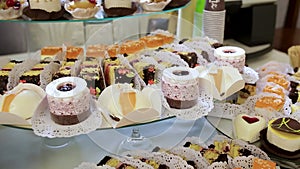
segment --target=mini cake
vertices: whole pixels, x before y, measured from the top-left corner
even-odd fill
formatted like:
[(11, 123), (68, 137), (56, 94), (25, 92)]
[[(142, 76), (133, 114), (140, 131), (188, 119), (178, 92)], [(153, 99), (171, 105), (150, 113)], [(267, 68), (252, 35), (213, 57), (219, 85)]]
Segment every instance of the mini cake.
[(198, 71), (190, 68), (184, 67), (170, 67), (172, 68), (167, 68), (163, 71), (162, 80), (162, 91), (168, 103), (171, 108), (182, 109), (186, 109), (190, 108), (194, 106), (198, 103), (199, 92), (198, 83), (198, 78), (199, 74)]
[(91, 112), (89, 111), (90, 107), (90, 100), (91, 98), (89, 90), (87, 87), (87, 84), (84, 79), (76, 77), (65, 77), (53, 81), (46, 86), (46, 91), (49, 107), (51, 118), (55, 123), (63, 125), (70, 125), (77, 124), (83, 121), (88, 118)]
[(100, 57), (105, 58), (106, 55), (107, 45), (102, 45), (98, 44), (100, 45), (90, 45), (87, 47), (86, 56), (89, 57), (96, 57), (94, 58)]
[(8, 79), (9, 77), (10, 71), (6, 71), (0, 70), (0, 93), (1, 95), (5, 93), (7, 90)]
[(245, 84), (244, 88), (239, 91), (238, 90), (238, 95), (237, 104), (242, 104), (246, 101), (248, 97), (253, 96), (256, 94), (256, 84), (245, 83)]
[(270, 111), (276, 111), (280, 112), (282, 110), (285, 100), (282, 98), (275, 97), (269, 96), (265, 96), (260, 98), (256, 101), (255, 106), (255, 110), (258, 111), (263, 111), (261, 112)]
[(268, 85), (263, 88), (263, 92), (273, 93), (278, 95), (282, 98), (286, 97), (285, 96), (285, 92), (284, 94), (283, 88), (278, 87), (269, 85)]
[(29, 0), (29, 7), (26, 7), (23, 12), (23, 13), (31, 19), (36, 20), (53, 20), (61, 18), (65, 12), (64, 8), (62, 8), (62, 5), (60, 0), (53, 0), (49, 1), (45, 0)]
[(176, 52), (172, 52), (180, 56), (180, 58), (184, 60), (186, 62), (187, 62), (190, 68), (194, 68), (194, 67), (198, 66), (198, 57), (196, 53), (194, 52), (178, 52), (174, 51)]
[(255, 157), (253, 161), (252, 169), (276, 169), (276, 163), (272, 161), (268, 160), (266, 160)]
[(144, 49), (145, 48), (145, 44), (141, 41), (135, 40), (137, 41), (129, 40), (131, 41), (127, 41), (121, 44), (120, 47), (120, 54), (126, 54), (128, 55), (133, 54)]
[(41, 48), (41, 60), (46, 60), (46, 61), (50, 60), (50, 61), (55, 59), (55, 57), (58, 53), (63, 51), (62, 47), (56, 46), (49, 46)]
[(41, 84), (40, 79), (40, 75), (42, 70), (28, 70), (30, 71), (26, 71), (25, 74), (24, 72), (20, 78), (20, 82), (23, 83), (31, 83), (39, 86)]
[(151, 48), (156, 48), (164, 45), (164, 40), (162, 36), (148, 35), (150, 36), (145, 36), (141, 38), (140, 37), (140, 41), (144, 42), (146, 46), (146, 47)]
[(133, 66), (137, 71), (140, 76), (146, 84), (146, 85), (150, 85), (155, 83), (155, 65), (143, 62), (137, 62), (133, 64)]
[(296, 120), (288, 117), (284, 118), (280, 118), (269, 121), (267, 130), (267, 134), (266, 139), (267, 137), (268, 142), (274, 145), (279, 148), (288, 152), (295, 152), (299, 150), (300, 150), (300, 125), (299, 121)]
[(83, 54), (83, 48), (81, 47), (72, 46), (68, 46), (66, 51), (66, 55), (65, 57), (67, 61), (75, 61), (79, 59)]
[(98, 97), (101, 92), (105, 88), (104, 79), (100, 66), (97, 62), (91, 61), (86, 61), (82, 63), (80, 72), (78, 76), (79, 77), (83, 78), (87, 83), (87, 87), (90, 89), (90, 93), (95, 96)]
[(233, 127), (235, 136), (237, 139), (241, 139), (245, 141), (252, 142), (250, 143), (257, 141), (259, 138), (259, 134), (261, 130), (265, 128), (266, 124), (266, 123), (265, 119), (259, 116), (251, 116), (244, 114), (238, 114), (233, 120)]
[(130, 15), (134, 13), (137, 9), (137, 4), (133, 2), (131, 1), (133, 0), (104, 0), (103, 5), (102, 3), (105, 14), (109, 17), (116, 17)]
[(280, 75), (272, 75), (269, 77), (267, 77), (267, 82), (272, 82), (281, 86), (286, 90), (290, 89), (289, 88), (289, 84), (290, 85), (288, 80), (286, 80), (284, 76)]
[(109, 78), (110, 80), (108, 84), (110, 85), (112, 84), (123, 83), (127, 83), (132, 85), (133, 87), (134, 83), (134, 80), (135, 74), (133, 70), (129, 68), (127, 68), (123, 66), (111, 66), (109, 72)]
[(75, 62), (65, 62), (59, 69), (57, 72), (55, 72), (52, 78), (52, 80), (54, 80), (58, 79), (62, 77), (66, 77), (71, 76), (71, 72), (72, 66), (73, 66)]
[(223, 46), (216, 49), (215, 48), (214, 55), (217, 61), (224, 62), (226, 62), (230, 64), (234, 67), (238, 69), (240, 73), (243, 73), (243, 71), (245, 64), (245, 60), (246, 56), (245, 54), (245, 50), (241, 48), (233, 46)]

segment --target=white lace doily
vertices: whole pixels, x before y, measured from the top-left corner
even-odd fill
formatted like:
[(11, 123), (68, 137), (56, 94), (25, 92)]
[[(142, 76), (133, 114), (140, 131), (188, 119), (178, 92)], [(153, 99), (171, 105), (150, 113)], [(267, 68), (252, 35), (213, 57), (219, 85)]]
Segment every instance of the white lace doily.
[(71, 125), (60, 125), (55, 123), (51, 118), (46, 97), (45, 97), (37, 109), (32, 118), (32, 128), (35, 134), (39, 136), (51, 138), (66, 137), (70, 137), (82, 134), (86, 134), (90, 132), (95, 130), (101, 126), (102, 120), (102, 115), (100, 111), (96, 108), (95, 102), (92, 98), (91, 102), (91, 106), (90, 109), (91, 113), (89, 117), (85, 120), (77, 124)]
[(179, 147), (175, 147), (169, 150), (168, 151), (168, 152), (179, 156), (188, 161), (193, 161), (198, 169), (204, 169), (208, 168), (209, 164), (208, 163), (205, 159), (201, 154), (199, 151), (193, 151), (192, 149), (185, 147), (181, 147), (177, 146)]
[(99, 166), (95, 165), (97, 164), (86, 162), (84, 162), (82, 163), (78, 166), (73, 169), (114, 169), (114, 168), (107, 165)]
[(176, 155), (170, 154), (163, 152), (150, 152), (141, 150), (139, 151), (132, 151), (126, 152), (123, 154), (134, 158), (143, 158), (151, 160), (153, 160), (159, 164), (163, 164), (168, 166), (169, 168), (176, 169), (193, 169), (193, 167), (187, 164), (187, 162), (180, 157)]
[[(228, 143), (232, 143), (231, 142), (242, 147), (243, 148), (248, 150), (251, 151), (252, 156), (257, 157), (261, 159), (267, 160), (271, 160), (270, 159), (266, 153), (259, 148), (254, 145), (251, 145), (243, 141), (239, 140), (234, 140), (226, 138), (225, 136), (218, 135), (216, 136), (210, 140), (204, 143), (197, 137), (188, 137), (183, 140), (179, 145), (179, 146), (183, 146), (186, 142), (190, 142), (190, 143), (199, 145), (203, 147), (208, 147), (209, 145), (214, 143), (214, 141), (227, 141)], [(232, 159), (233, 158), (228, 158), (228, 164), (223, 162), (216, 162), (212, 163), (209, 167), (211, 169), (224, 169), (229, 167), (227, 166), (232, 166), (232, 161), (236, 161), (239, 160), (244, 159), (245, 162), (248, 162), (248, 160), (252, 160), (252, 158), (250, 157), (239, 156)]]
[(163, 103), (163, 106), (168, 110), (163, 113), (167, 116), (175, 116), (181, 119), (190, 120), (194, 120), (202, 117), (208, 115), (209, 112), (213, 109), (214, 105), (213, 100), (213, 96), (212, 96), (204, 91), (200, 91), (200, 96), (199, 94), (198, 102), (194, 107), (187, 109), (175, 109), (170, 107), (165, 98), (162, 99)]
[(245, 82), (245, 83), (254, 84), (258, 81), (259, 77), (258, 73), (253, 69), (249, 67), (244, 66), (244, 68), (242, 76)]
[(265, 112), (261, 111), (256, 111), (255, 108), (255, 104), (257, 100), (263, 96), (274, 96), (274, 94), (268, 93), (263, 93), (265, 94), (250, 96), (245, 102), (245, 103), (240, 105), (228, 103), (215, 103), (214, 106), (213, 110), (207, 115), (217, 117), (228, 119), (233, 119), (236, 115), (241, 114), (246, 114), (254, 116), (260, 116), (266, 119), (266, 121), (269, 121), (270, 119), (288, 116), (291, 114), (291, 100), (286, 97), (285, 99), (285, 103), (281, 111), (280, 112), (267, 110)]

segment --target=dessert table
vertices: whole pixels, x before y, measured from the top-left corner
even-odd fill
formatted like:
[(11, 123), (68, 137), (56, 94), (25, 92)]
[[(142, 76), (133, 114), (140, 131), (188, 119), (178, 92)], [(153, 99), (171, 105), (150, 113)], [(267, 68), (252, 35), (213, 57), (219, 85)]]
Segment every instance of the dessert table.
[[(4, 125), (0, 126), (0, 164), (1, 168), (18, 169), (70, 169), (74, 168), (83, 162), (89, 162), (96, 163), (107, 154), (116, 154), (118, 146), (122, 140), (129, 136), (133, 127), (138, 127), (143, 136), (151, 139), (154, 145), (162, 147), (170, 147), (177, 144), (188, 136), (195, 136), (204, 141), (208, 140), (219, 133), (214, 126), (219, 124), (212, 124), (204, 117), (201, 118), (196, 120), (182, 120), (175, 118), (170, 118), (146, 124), (116, 129), (100, 129), (87, 134), (77, 136), (66, 139), (57, 139), (55, 140), (36, 136), (31, 129), (25, 129)], [(290, 63), (289, 58), (287, 54), (275, 50), (272, 51), (262, 56), (247, 59), (247, 64), (254, 69), (271, 60), (283, 63)], [(51, 147), (53, 141), (66, 141), (66, 145), (59, 147)], [(228, 124), (215, 121), (221, 125), (228, 125)], [(228, 126), (220, 126), (220, 128), (228, 128)]]

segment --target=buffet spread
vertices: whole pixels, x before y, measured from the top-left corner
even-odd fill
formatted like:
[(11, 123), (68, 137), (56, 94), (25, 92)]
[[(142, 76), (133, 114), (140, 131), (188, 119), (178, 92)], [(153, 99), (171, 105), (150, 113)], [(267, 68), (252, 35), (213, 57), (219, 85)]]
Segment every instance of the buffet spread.
[[(146, 123), (170, 117), (174, 117), (189, 120), (211, 116), (232, 119), (232, 123), (234, 135), (231, 139), (225, 138), (214, 138), (210, 144), (201, 142), (196, 138), (188, 137), (176, 147), (161, 147), (151, 152), (137, 151), (130, 151), (122, 156), (107, 156), (97, 164), (83, 163), (79, 168), (97, 168), (128, 166), (135, 168), (157, 167), (176, 168), (257, 168), (264, 164), (272, 168), (276, 168), (276, 162), (271, 161), (267, 153), (281, 152), (287, 158), (297, 159), (299, 154), (299, 137), (298, 74), (298, 69), (294, 69), (289, 65), (276, 62), (269, 62), (256, 70), (245, 66), (245, 52), (240, 48), (221, 44), (214, 40), (207, 37), (202, 37), (191, 39), (178, 39), (171, 33), (161, 30), (157, 30), (138, 39), (128, 40), (112, 45), (97, 44), (88, 46), (86, 50), (78, 46), (47, 46), (36, 52), (33, 57), (22, 60), (2, 59), (1, 64), (1, 123), (32, 128), (35, 134), (39, 136), (53, 138), (63, 138), (86, 134), (101, 128), (115, 128)], [(261, 142), (266, 152), (251, 144), (257, 141)], [(33, 104), (26, 104), (26, 100), (32, 100)]]
[[(156, 30), (137, 39), (132, 39), (109, 45), (100, 44), (90, 45), (85, 48), (78, 46), (45, 46), (29, 58), (22, 60), (1, 58), (0, 67), (0, 120), (1, 124), (9, 125), (32, 129), (35, 135), (50, 138), (67, 138), (90, 133), (99, 129), (110, 128), (117, 128), (147, 123), (174, 117), (186, 120), (193, 120), (210, 116), (232, 120), (233, 138), (218, 136), (204, 143), (197, 137), (187, 137), (174, 147), (156, 147), (151, 151), (137, 150), (115, 155), (108, 154), (96, 163), (83, 162), (75, 169), (124, 168), (214, 168), (251, 169), (278, 168), (277, 162), (269, 157), (269, 153), (291, 160), (299, 160), (300, 148), (300, 122), (299, 87), (300, 77), (298, 68), (293, 68), (289, 65), (271, 61), (255, 70), (245, 65), (246, 59), (245, 51), (239, 47), (227, 46), (207, 37), (199, 37), (191, 39), (178, 39), (171, 33), (161, 30)], [(152, 12), (175, 8), (187, 4), (189, 0), (176, 1), (172, 0), (134, 1), (129, 0), (79, 1), (67, 1), (62, 5), (59, 0), (47, 1), (29, 0), (29, 4), (19, 1), (8, 0), (1, 2), (0, 19), (13, 19), (21, 17), (32, 20), (51, 20), (60, 19), (68, 14), (74, 19), (117, 17), (146, 12)], [(261, 142), (261, 148), (251, 143)]]

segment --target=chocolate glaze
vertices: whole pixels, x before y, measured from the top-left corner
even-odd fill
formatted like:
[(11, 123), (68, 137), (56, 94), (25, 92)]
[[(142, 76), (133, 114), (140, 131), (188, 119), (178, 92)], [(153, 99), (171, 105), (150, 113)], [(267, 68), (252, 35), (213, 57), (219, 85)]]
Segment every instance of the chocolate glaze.
[(275, 129), (276, 130), (277, 130), (289, 133), (294, 134), (300, 135), (300, 124), (297, 120), (287, 117), (285, 118), (279, 118), (274, 121), (271, 125), (271, 127)]
[(192, 0), (172, 0), (165, 8), (165, 9), (169, 9), (183, 6), (190, 2)]
[(64, 19), (63, 17), (66, 12), (64, 8), (63, 6), (62, 9), (60, 11), (56, 12), (50, 12), (50, 13), (46, 11), (38, 9), (30, 9), (30, 7), (25, 7), (23, 10), (23, 14), (30, 18), (32, 20), (53, 20)]
[(119, 7), (121, 8), (112, 8), (108, 9), (105, 7), (105, 3), (102, 4), (103, 6), (104, 11), (107, 17), (117, 17), (131, 15), (135, 12), (137, 11), (137, 4), (134, 2), (132, 2), (132, 8), (125, 8)]

